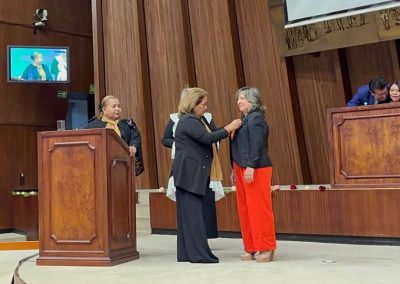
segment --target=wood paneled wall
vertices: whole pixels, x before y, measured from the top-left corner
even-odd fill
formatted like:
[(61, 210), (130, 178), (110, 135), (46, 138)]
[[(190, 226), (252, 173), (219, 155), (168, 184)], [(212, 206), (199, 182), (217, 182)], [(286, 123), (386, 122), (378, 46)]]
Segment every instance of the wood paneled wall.
[(169, 114), (176, 111), (180, 96), (180, 92), (183, 86), (194, 86), (195, 75), (193, 61), (191, 56), (192, 50), (189, 27), (187, 24), (189, 19), (187, 12), (187, 6), (185, 1), (177, 0), (164, 1), (154, 0), (145, 0), (146, 35), (153, 35), (147, 37), (149, 68), (150, 83), (151, 89), (152, 113), (154, 124), (154, 132), (158, 180), (160, 185), (166, 186), (167, 180), (171, 165), (170, 151), (162, 145), (161, 141), (165, 126), (169, 119)]
[(267, 118), (270, 128), (270, 154), (274, 167), (273, 182), (278, 184), (309, 183), (309, 173), (301, 125), (295, 121), (302, 121), (299, 113), (296, 109), (297, 99), (292, 100), (291, 88), (294, 83), (289, 81), (288, 72), (285, 60), (279, 56), (275, 47), (271, 22), (267, 4), (262, 0), (250, 0), (246, 1), (236, 0), (236, 6), (245, 81), (246, 85), (252, 85), (259, 88), (263, 96), (264, 102), (267, 108)]
[[(27, 0), (22, 9), (19, 1), (10, 1), (1, 5), (0, 14), (0, 48), (1, 52), (0, 61), (1, 76), (0, 81), (0, 123), (32, 124), (45, 125), (55, 125), (56, 119), (65, 119), (67, 100), (57, 98), (57, 90), (64, 90), (75, 92), (88, 92), (89, 84), (93, 82), (93, 64), (91, 26), (90, 9), (90, 0), (81, 1), (75, 0), (56, 5), (55, 1), (47, 0)], [(71, 83), (67, 84), (19, 84), (7, 82), (7, 60), (6, 45), (27, 45), (70, 46)], [(35, 11), (39, 7), (47, 9), (49, 14), (48, 29), (34, 35), (32, 27), (33, 15)], [(78, 11), (71, 16), (67, 11)]]
[[(391, 237), (400, 238), (399, 208), (400, 196), (397, 189), (391, 190), (373, 189), (339, 190), (322, 191), (316, 190), (302, 190), (290, 191), (286, 190), (273, 193), (273, 204), (276, 233), (342, 236)], [(151, 193), (150, 202), (151, 228), (156, 229), (167, 229), (172, 230), (176, 229), (175, 203), (159, 193)], [(218, 232), (240, 232), (240, 226), (237, 213), (235, 193), (228, 193), (225, 198), (217, 202)]]
[(352, 94), (356, 93), (358, 87), (367, 84), (373, 77), (382, 76), (390, 82), (400, 79), (400, 75), (398, 55), (396, 49), (396, 45), (395, 41), (386, 41), (388, 42), (383, 42), (365, 45), (350, 47), (345, 49), (347, 65), (349, 73), (349, 78), (351, 86)]
[[(18, 203), (17, 197), (11, 195), (12, 190), (19, 189), (27, 189), (32, 188), (37, 189), (37, 169), (36, 132), (49, 129), (45, 127), (27, 126), (1, 125), (0, 129), (3, 138), (0, 149), (0, 171), (1, 175), (0, 184), (0, 229), (14, 228), (14, 220), (27, 219), (35, 218), (35, 216), (31, 216), (30, 212), (24, 215), (24, 211), (18, 213), (13, 211), (14, 202)], [(24, 184), (20, 185), (20, 174), (24, 174)], [(36, 197), (29, 197), (29, 199), (36, 199)]]
[[(71, 92), (87, 92), (93, 80), (93, 56), (91, 19), (90, 10), (91, 4), (90, 0), (55, 1), (50, 0), (25, 0), (23, 4), (19, 1), (2, 1), (0, 9), (0, 129), (2, 140), (0, 148), (0, 229), (13, 228), (28, 232), (29, 238), (37, 238), (37, 201), (35, 196), (25, 199), (11, 196), (11, 189), (37, 188), (37, 167), (36, 132), (54, 129), (57, 119), (65, 119), (67, 108), (67, 99), (57, 99), (57, 90), (64, 90)], [(7, 82), (7, 56), (6, 45), (29, 45), (68, 46), (70, 50), (70, 72), (71, 80), (69, 84), (19, 84)], [(34, 13), (37, 8), (43, 8), (48, 10), (48, 20), (46, 30), (33, 34), (32, 22)], [(25, 185), (19, 185), (19, 173), (25, 173)]]
[(311, 177), (311, 182), (315, 184), (329, 183), (328, 137), (327, 134), (327, 118), (326, 109), (331, 108), (342, 107), (346, 105), (345, 88), (338, 50), (333, 50), (312, 54), (296, 56), (292, 57), (293, 63), (298, 97), (300, 105), (302, 124), (304, 131), (304, 136), (309, 164)]
[[(98, 53), (94, 60), (103, 62), (96, 65), (99, 69), (94, 72), (99, 73), (103, 73), (105, 78), (104, 82), (96, 81), (101, 77), (96, 74), (95, 79), (95, 84), (105, 84), (104, 89), (97, 89), (100, 93), (96, 96), (100, 99), (106, 95), (114, 95), (119, 98), (123, 109), (123, 113), (125, 117), (133, 117), (139, 128), (141, 130), (144, 159), (146, 170), (136, 181), (138, 188), (153, 188), (157, 186), (152, 109), (151, 108), (152, 103), (150, 94), (149, 75), (147, 55), (147, 47), (145, 33), (144, 12), (142, 0), (136, 1), (120, 0), (122, 1), (105, 1), (93, 1), (93, 15), (99, 16), (93, 24), (97, 37), (103, 37), (99, 43), (99, 38), (95, 39), (95, 42), (103, 45), (103, 54)], [(101, 34), (98, 30), (100, 26), (102, 29)], [(98, 9), (101, 9), (101, 13), (98, 13)]]
[[(138, 188), (165, 186), (169, 176), (171, 163), (169, 150), (163, 148), (160, 141), (170, 113), (176, 111), (180, 90), (186, 86), (199, 86), (209, 91), (209, 109), (218, 125), (222, 126), (239, 115), (234, 96), (236, 90), (245, 85), (253, 85), (261, 90), (267, 110), (267, 117), (270, 127), (270, 153), (274, 166), (273, 184), (329, 183), (329, 173), (327, 151), (326, 112), (328, 108), (345, 106), (357, 86), (365, 84), (375, 75), (382, 75), (391, 80), (400, 76), (396, 45), (393, 41), (288, 58), (281, 58), (277, 52), (267, 0), (123, 0), (117, 1), (93, 0), (93, 11), (95, 43), (95, 75), (98, 100), (108, 92), (119, 96), (126, 110), (125, 115), (133, 117), (138, 123), (143, 135), (146, 172), (138, 181)], [(225, 140), (220, 150), (226, 186), (230, 183), (228, 178), (230, 170), (227, 145)]]
[[(143, 135), (145, 147), (146, 174), (138, 180), (138, 189), (166, 185), (170, 171), (170, 151), (163, 148), (160, 141), (170, 113), (175, 112), (178, 104), (180, 91), (184, 86), (199, 86), (209, 91), (209, 111), (213, 113), (216, 124), (222, 126), (239, 116), (234, 96), (237, 89), (245, 85), (254, 85), (260, 88), (264, 96), (264, 102), (268, 108), (268, 118), (271, 129), (271, 153), (275, 166), (274, 183), (301, 183), (309, 181), (309, 172), (302, 130), (298, 125), (300, 120), (300, 112), (296, 110), (297, 102), (292, 102), (292, 95), (285, 60), (279, 57), (275, 49), (267, 3), (263, 0), (240, 1), (222, 0), (172, 0), (168, 1), (146, 0), (137, 1), (123, 0), (116, 2), (101, 0), (95, 0), (93, 6), (95, 45), (95, 65), (99, 71), (95, 71), (96, 87), (101, 90), (101, 76), (105, 77), (105, 86), (98, 99), (110, 91), (120, 97), (123, 104), (128, 110), (125, 115), (133, 117), (138, 123)], [(223, 141), (221, 149), (221, 158), (223, 166), (225, 184), (229, 185), (230, 167), (227, 142)]]
[[(221, 1), (207, 0), (201, 1), (193, 0), (189, 0), (189, 6), (190, 24), (192, 37), (194, 60), (196, 72), (197, 85), (209, 91), (209, 109), (213, 116), (214, 120), (218, 126), (224, 126), (233, 119), (239, 116), (234, 95), (237, 89), (243, 85), (240, 67), (237, 61), (241, 59), (234, 56), (239, 47), (239, 43), (237, 39), (234, 23), (235, 14), (232, 14), (230, 8), (231, 1)], [(230, 168), (228, 141), (224, 140), (221, 144), (220, 151), (222, 169), (223, 169), (225, 184), (229, 184)]]
[(33, 16), (37, 8), (48, 9), (48, 15), (47, 30), (50, 30), (54, 32), (63, 33), (70, 35), (92, 37), (92, 20), (90, 12), (91, 0), (73, 0), (65, 1), (43, 0), (24, 0), (22, 1), (2, 1), (0, 12), (0, 22), (2, 23), (14, 25), (22, 25), (31, 29), (33, 21)]

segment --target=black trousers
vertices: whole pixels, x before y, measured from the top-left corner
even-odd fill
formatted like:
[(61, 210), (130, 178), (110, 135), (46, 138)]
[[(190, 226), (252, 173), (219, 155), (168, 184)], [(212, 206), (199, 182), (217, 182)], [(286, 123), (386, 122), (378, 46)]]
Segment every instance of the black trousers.
[(207, 238), (218, 238), (217, 218), (216, 213), (215, 192), (210, 189), (207, 189), (206, 192), (205, 196), (203, 198), (203, 213), (206, 230)]
[(218, 259), (211, 251), (208, 244), (203, 211), (204, 196), (194, 194), (177, 187), (176, 192), (177, 224), (178, 222), (177, 251), (177, 258), (178, 262), (207, 263), (219, 263)]

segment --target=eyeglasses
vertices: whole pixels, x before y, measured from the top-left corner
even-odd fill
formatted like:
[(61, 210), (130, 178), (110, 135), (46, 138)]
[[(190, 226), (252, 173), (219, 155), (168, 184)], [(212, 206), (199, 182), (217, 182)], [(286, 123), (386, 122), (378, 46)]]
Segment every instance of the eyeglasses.
[(387, 95), (388, 91), (389, 90), (386, 90), (379, 93), (373, 92), (371, 93), (375, 96), (381, 97), (379, 96), (382, 96)]

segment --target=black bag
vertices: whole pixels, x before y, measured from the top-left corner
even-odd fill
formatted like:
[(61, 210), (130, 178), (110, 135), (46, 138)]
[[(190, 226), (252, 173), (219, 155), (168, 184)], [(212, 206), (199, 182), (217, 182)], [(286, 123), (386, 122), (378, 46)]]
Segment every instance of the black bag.
[(140, 174), (144, 172), (144, 164), (143, 159), (141, 155), (135, 155), (135, 176), (139, 176)]

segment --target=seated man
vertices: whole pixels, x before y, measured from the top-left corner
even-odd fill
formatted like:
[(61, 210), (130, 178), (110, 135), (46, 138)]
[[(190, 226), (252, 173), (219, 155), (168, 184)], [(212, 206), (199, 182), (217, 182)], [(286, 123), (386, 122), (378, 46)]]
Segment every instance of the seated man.
[(383, 103), (387, 103), (391, 100), (388, 95), (388, 84), (382, 77), (378, 77), (371, 80), (368, 85), (362, 86), (358, 88), (357, 93), (353, 97), (348, 103), (347, 106), (352, 106), (371, 105)]

